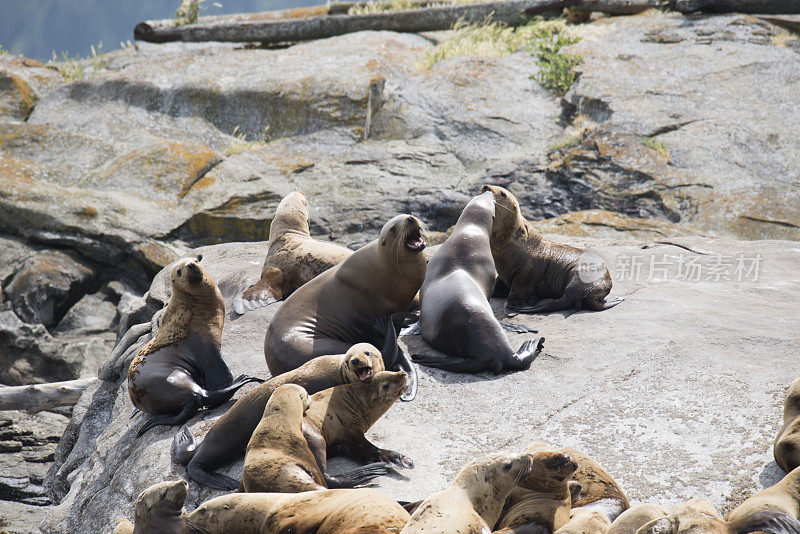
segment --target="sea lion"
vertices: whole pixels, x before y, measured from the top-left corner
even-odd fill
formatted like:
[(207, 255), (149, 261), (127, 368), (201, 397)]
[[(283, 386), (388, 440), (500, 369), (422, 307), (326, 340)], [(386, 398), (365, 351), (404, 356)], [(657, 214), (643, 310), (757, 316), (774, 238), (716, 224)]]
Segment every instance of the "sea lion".
[(321, 273), (342, 262), (354, 252), (349, 249), (331, 242), (314, 240), (310, 235), (308, 205), (305, 194), (298, 188), (285, 197), (278, 205), (270, 226), (267, 256), (264, 261), (260, 280), (236, 296), (232, 303), (233, 310), (240, 315), (252, 310), (286, 298), (298, 288)]
[(376, 373), (371, 381), (339, 385), (312, 395), (310, 399), (311, 407), (306, 411), (304, 434), (316, 456), (319, 467), (326, 472), (327, 455), (343, 454), (362, 464), (385, 462), (408, 468), (414, 467), (412, 460), (399, 452), (376, 447), (364, 435), (369, 429), (401, 396), (408, 386), (408, 376), (402, 372), (383, 371)]
[[(745, 534), (753, 532), (762, 532), (770, 534), (797, 534), (796, 520), (789, 516), (771, 511), (767, 511), (727, 522), (721, 518), (712, 504), (703, 498), (696, 498), (675, 506), (667, 517), (655, 519), (640, 527), (636, 534), (692, 534), (696, 533), (711, 534)], [(793, 521), (794, 525), (786, 521)]]
[(783, 412), (783, 426), (777, 436), (775, 441), (773, 450), (775, 461), (782, 469), (788, 473), (800, 466), (800, 377), (797, 377), (790, 386), (785, 397)]
[(311, 394), (342, 384), (371, 380), (376, 373), (385, 370), (380, 352), (370, 344), (362, 343), (352, 346), (345, 354), (320, 356), (289, 372), (277, 376), (242, 395), (233, 406), (214, 423), (199, 446), (195, 446), (195, 440), (186, 426), (177, 434), (173, 443), (173, 449), (176, 460), (183, 465), (187, 465), (187, 475), (197, 482), (216, 489), (231, 490), (238, 488), (239, 481), (214, 471), (243, 456), (251, 436), (259, 422), (270, 397), (277, 388), (284, 384), (297, 384)]
[(120, 521), (112, 534), (189, 534), (189, 529), (183, 519), (182, 514), (182, 509), (188, 493), (188, 484), (182, 480), (161, 482), (146, 489), (139, 494), (135, 506), (135, 523), (125, 520)]
[[(557, 243), (544, 238), (522, 215), (517, 199), (507, 190), (498, 186), (486, 185), (481, 190), (493, 195), (497, 208), (491, 234), (491, 249), (498, 275), (509, 291), (506, 307), (507, 311), (521, 313), (544, 313), (582, 307), (596, 311), (608, 309), (621, 302), (621, 298), (605, 300), (612, 287), (612, 281), (607, 267), (601, 258), (576, 247)], [(537, 299), (555, 298), (551, 302), (537, 303)]]
[(501, 515), (495, 527), (497, 531), (506, 534), (514, 534), (528, 531), (532, 525), (539, 525), (548, 533), (555, 531), (569, 522), (572, 499), (569, 481), (579, 465), (569, 456), (559, 452), (542, 443), (536, 443), (527, 447), (525, 451), (532, 456), (532, 467), (529, 474), (518, 483), (507, 498)]
[(572, 478), (581, 486), (581, 491), (572, 504), (572, 508), (587, 507), (601, 510), (612, 521), (631, 506), (621, 487), (609, 473), (597, 462), (583, 452), (570, 448), (560, 448), (556, 451), (567, 455), (579, 465)]
[(554, 532), (554, 534), (606, 534), (611, 524), (610, 520), (602, 511), (583, 508), (579, 508), (572, 511), (569, 521), (563, 526)]
[(223, 298), (216, 284), (195, 258), (185, 258), (175, 264), (171, 272), (172, 295), (161, 320), (161, 325), (153, 339), (138, 352), (127, 371), (129, 397), (136, 408), (153, 415), (137, 433), (137, 438), (155, 425), (182, 425), (202, 407), (215, 407), (229, 400), (240, 387), (251, 382), (263, 382), (263, 380), (243, 375), (234, 380), (231, 372), (220, 353), (221, 339), (225, 311)]
[(532, 463), (531, 455), (524, 454), (493, 454), (470, 461), (459, 472), (450, 486), (429, 496), (415, 510), (401, 534), (450, 534), (456, 532), (463, 534), (482, 534), (491, 532), (491, 525), (495, 524), (502, 511), (504, 502), (516, 484), (530, 472)]
[(276, 493), (243, 493), (226, 495), (209, 500), (183, 518), (192, 532), (208, 534), (266, 534), (289, 533), (340, 534), (397, 534), (409, 518), (409, 514), (395, 501), (387, 495), (376, 489), (333, 489), (296, 494)]
[(800, 522), (796, 520), (800, 517), (800, 467), (797, 467), (776, 484), (757, 493), (746, 500), (727, 515), (725, 519), (731, 523), (746, 523), (751, 518), (761, 515), (774, 515), (783, 518), (785, 522), (795, 527), (794, 533), (800, 533)]
[(638, 505), (632, 507), (620, 514), (612, 523), (606, 534), (635, 534), (640, 527), (656, 519), (669, 516), (669, 510), (662, 506), (655, 504), (646, 503)]
[(495, 212), (493, 194), (486, 192), (472, 199), (462, 211), (452, 234), (428, 263), (427, 275), (420, 291), (421, 305), (419, 325), (424, 340), (434, 348), (445, 353), (447, 357), (419, 354), (412, 355), (414, 361), (423, 365), (461, 373), (494, 372), (528, 369), (541, 350), (545, 338), (529, 339), (515, 353), (510, 344), (501, 325), (492, 312), (489, 298), (493, 290), (496, 274), (489, 243), (489, 237)]
[[(304, 285), (290, 296), (276, 313), (266, 332), (264, 347), (267, 364), (271, 373), (275, 375), (289, 371), (318, 356), (345, 352), (353, 344), (364, 342), (382, 345), (388, 328), (376, 328), (376, 321), (383, 320), (391, 325), (390, 314), (406, 312), (425, 278), (426, 263), (422, 252), (426, 245), (421, 235), (422, 225), (417, 218), (410, 215), (398, 215), (384, 225), (378, 238), (355, 252), (342, 263), (326, 271)], [(407, 356), (395, 345), (395, 350), (382, 353), (386, 370), (401, 369), (409, 375), (410, 391), (404, 400), (413, 398), (416, 386), (416, 371)]]

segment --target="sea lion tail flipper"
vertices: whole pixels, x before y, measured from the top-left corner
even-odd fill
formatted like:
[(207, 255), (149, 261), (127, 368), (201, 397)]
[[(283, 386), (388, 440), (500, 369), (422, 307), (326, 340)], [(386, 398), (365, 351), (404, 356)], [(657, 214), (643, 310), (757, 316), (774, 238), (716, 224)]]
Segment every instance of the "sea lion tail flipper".
[(232, 302), (231, 307), (236, 314), (242, 315), (249, 311), (270, 305), (280, 300), (281, 296), (269, 283), (265, 283), (263, 277), (261, 280), (235, 296)]
[(624, 301), (626, 299), (623, 297), (614, 297), (609, 299), (605, 299), (598, 303), (594, 303), (594, 305), (590, 308), (596, 311), (601, 311), (609, 309)]
[(731, 530), (737, 534), (747, 534), (751, 532), (764, 532), (768, 534), (797, 534), (800, 530), (800, 521), (786, 513), (774, 511), (766, 510), (748, 517), (738, 520), (730, 524)]
[(397, 367), (407, 375), (408, 381), (406, 391), (401, 395), (400, 400), (406, 402), (408, 402), (414, 399), (417, 393), (418, 385), (418, 376), (417, 369), (407, 355), (398, 347)]
[(514, 359), (508, 368), (515, 370), (527, 370), (531, 364), (538, 356), (542, 350), (545, 339), (544, 337), (538, 337), (540, 338), (530, 339), (524, 342), (514, 355)]
[(240, 482), (232, 478), (222, 474), (208, 471), (196, 462), (189, 462), (187, 469), (187, 473), (188, 477), (197, 482), (208, 487), (219, 490), (233, 491), (240, 487)]
[(247, 384), (253, 382), (258, 383), (262, 383), (265, 381), (259, 378), (246, 375), (241, 375), (229, 386), (222, 389), (211, 391), (207, 391), (202, 401), (202, 405), (207, 407), (214, 408), (231, 399), (238, 389)]
[(365, 483), (379, 476), (385, 475), (393, 471), (388, 464), (384, 462), (377, 462), (365, 465), (337, 475), (326, 476), (326, 483), (329, 489), (352, 488)]
[(423, 354), (412, 354), (412, 360), (420, 365), (461, 373), (477, 373), (491, 369), (491, 362), (488, 363), (484, 360), (473, 358), (465, 358), (449, 356), (438, 356)]
[(513, 333), (538, 333), (538, 330), (532, 328), (518, 323), (514, 323), (509, 321), (499, 321), (500, 325), (505, 331)]
[(178, 464), (186, 466), (193, 457), (196, 451), (197, 445), (194, 437), (187, 425), (184, 424), (176, 434), (173, 439), (172, 446), (172, 454)]
[(175, 415), (161, 415), (150, 418), (136, 434), (136, 438), (140, 437), (149, 430), (156, 426), (163, 426), (182, 425), (195, 415), (199, 408), (196, 403), (187, 403), (179, 413)]

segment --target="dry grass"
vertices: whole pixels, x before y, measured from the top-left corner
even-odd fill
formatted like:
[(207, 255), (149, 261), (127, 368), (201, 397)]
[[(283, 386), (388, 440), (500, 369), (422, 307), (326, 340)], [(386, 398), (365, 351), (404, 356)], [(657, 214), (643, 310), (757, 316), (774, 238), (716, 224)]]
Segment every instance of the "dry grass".
[(514, 28), (509, 27), (505, 24), (488, 20), (481, 24), (469, 24), (459, 21), (453, 27), (451, 33), (436, 46), (427, 52), (420, 61), (420, 68), (428, 69), (438, 62), (449, 58), (462, 56), (498, 57), (516, 52), (522, 49), (533, 49), (537, 41), (548, 38), (554, 34), (566, 33), (566, 27), (563, 20), (546, 20), (537, 19), (525, 25)]
[(570, 148), (579, 144), (582, 138), (580, 135), (567, 135), (554, 141), (549, 147), (551, 152), (555, 152)]
[(246, 151), (265, 146), (267, 142), (267, 133), (269, 129), (269, 126), (265, 127), (264, 132), (261, 136), (255, 139), (248, 140), (245, 135), (239, 131), (239, 126), (236, 126), (232, 133), (233, 139), (226, 148), (224, 152), (224, 156), (232, 156)]
[(666, 159), (670, 159), (671, 155), (669, 150), (664, 142), (656, 138), (652, 137), (645, 136), (641, 136), (640, 139), (643, 144), (659, 153), (662, 157)]
[(786, 31), (784, 31), (772, 36), (770, 39), (771, 43), (775, 46), (784, 48), (788, 46), (789, 42), (798, 39), (798, 36), (790, 32)]

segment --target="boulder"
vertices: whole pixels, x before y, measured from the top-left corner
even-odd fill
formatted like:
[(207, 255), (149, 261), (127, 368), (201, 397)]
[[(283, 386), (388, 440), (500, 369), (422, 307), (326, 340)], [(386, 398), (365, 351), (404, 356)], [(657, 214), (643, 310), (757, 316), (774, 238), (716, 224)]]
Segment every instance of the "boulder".
[(117, 319), (117, 307), (102, 295), (98, 294), (85, 296), (71, 307), (55, 329), (56, 334), (68, 332), (73, 335), (90, 334), (113, 330)]
[[(612, 295), (627, 299), (609, 311), (517, 316), (512, 320), (536, 328), (546, 337), (545, 350), (528, 371), (502, 375), (459, 375), (420, 367), (419, 393), (413, 402), (395, 404), (367, 435), (380, 446), (401, 451), (414, 459), (416, 468), (402, 471), (402, 476), (378, 478), (376, 484), (398, 500), (418, 500), (445, 486), (464, 462), (489, 450), (520, 451), (532, 440), (577, 448), (595, 457), (612, 473), (632, 500), (672, 505), (700, 494), (724, 511), (781, 476), (772, 459), (771, 442), (780, 425), (780, 405), (785, 387), (800, 371), (796, 357), (796, 328), (784, 318), (795, 315), (798, 280), (792, 275), (800, 258), (800, 243), (780, 241), (734, 241), (703, 238), (672, 238), (660, 243), (549, 236), (556, 240), (590, 248), (606, 259), (615, 281)], [(57, 451), (46, 483), (60, 504), (51, 510), (42, 527), (44, 532), (107, 531), (122, 517), (131, 518), (136, 494), (155, 482), (186, 476), (184, 468), (171, 460), (170, 445), (177, 428), (157, 428), (135, 439), (142, 418), (129, 419), (132, 410), (123, 371), (150, 331), (124, 354), (114, 354), (104, 365), (117, 370), (116, 376), (85, 391)], [(234, 374), (251, 373), (266, 379), (269, 375), (263, 357), (263, 334), (280, 303), (239, 316), (226, 316), (221, 349)], [(228, 306), (235, 294), (258, 278), (265, 243), (233, 243), (199, 248), (204, 266), (218, 283)], [(231, 404), (196, 415), (188, 424), (197, 438), (201, 440), (213, 421)], [(155, 277), (147, 297), (163, 303), (168, 298), (168, 267)], [(220, 493), (191, 482), (187, 510)], [(408, 353), (432, 352), (419, 336), (403, 336), (400, 343)], [(223, 471), (234, 478), (241, 474), (241, 461)], [(511, 344), (518, 347), (527, 336), (511, 333)], [(502, 300), (491, 301), (498, 316), (502, 318)], [(335, 471), (351, 465), (338, 459), (332, 464)]]
[(64, 80), (58, 70), (51, 66), (47, 66), (38, 61), (27, 58), (3, 55), (0, 58), (0, 121), (22, 121), (27, 120), (39, 99), (47, 93), (64, 84)]

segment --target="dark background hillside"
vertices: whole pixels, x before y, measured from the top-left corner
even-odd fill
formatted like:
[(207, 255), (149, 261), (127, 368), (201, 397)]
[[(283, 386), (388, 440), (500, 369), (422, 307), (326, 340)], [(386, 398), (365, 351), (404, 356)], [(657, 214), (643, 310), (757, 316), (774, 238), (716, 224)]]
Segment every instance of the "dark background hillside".
[[(53, 51), (60, 53), (66, 50), (71, 55), (86, 56), (90, 54), (90, 47), (102, 42), (104, 51), (116, 49), (123, 42), (132, 38), (133, 26), (142, 20), (172, 17), (179, 4), (180, 0), (0, 0), (0, 46), (11, 52), (42, 60), (50, 60)], [(224, 0), (221, 7), (215, 6), (213, 1), (204, 2), (200, 14), (207, 15), (271, 10), (316, 4), (318, 0)]]

